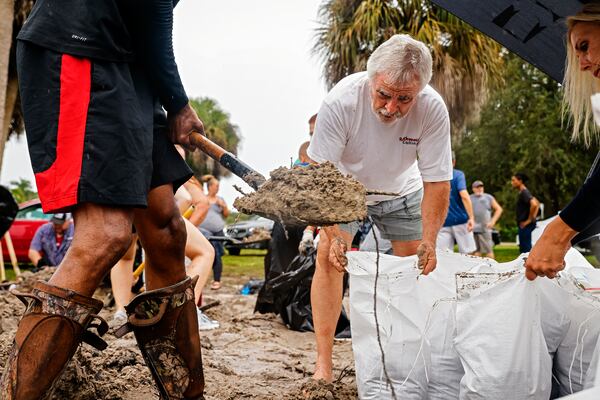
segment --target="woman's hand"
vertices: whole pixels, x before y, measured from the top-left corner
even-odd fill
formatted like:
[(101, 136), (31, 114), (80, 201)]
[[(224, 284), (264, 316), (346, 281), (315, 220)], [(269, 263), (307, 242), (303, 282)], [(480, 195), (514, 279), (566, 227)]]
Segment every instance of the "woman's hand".
[(571, 246), (571, 239), (578, 233), (572, 229), (558, 216), (545, 228), (543, 233), (531, 250), (525, 262), (526, 276), (529, 280), (533, 280), (539, 276), (545, 276), (549, 278), (554, 278), (558, 272), (565, 268), (564, 258)]

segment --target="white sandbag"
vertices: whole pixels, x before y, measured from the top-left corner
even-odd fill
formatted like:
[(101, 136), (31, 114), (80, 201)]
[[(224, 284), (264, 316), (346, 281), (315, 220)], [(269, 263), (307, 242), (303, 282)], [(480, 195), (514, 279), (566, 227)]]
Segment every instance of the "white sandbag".
[(565, 272), (569, 272), (571, 268), (578, 267), (590, 269), (595, 269), (589, 262), (578, 250), (574, 248), (570, 248), (565, 257)]
[(600, 337), (599, 337), (594, 348), (592, 358), (589, 366), (587, 370), (584, 385), (584, 389), (588, 389), (596, 386), (600, 387), (600, 370), (599, 366), (600, 362)]
[[(417, 278), (419, 271), (416, 267), (416, 257), (398, 257), (381, 255), (377, 291), (377, 313), (379, 324), (379, 332), (386, 359), (386, 367), (397, 399), (425, 399), (427, 395), (427, 370), (430, 358), (428, 344), (424, 334), (426, 315), (417, 290)], [(350, 275), (350, 300), (352, 339), (358, 392), (361, 399), (383, 400), (392, 398), (392, 393), (384, 375), (374, 316), (374, 296), (375, 264), (376, 254), (364, 252), (347, 252), (349, 263), (347, 268)]]
[(463, 273), (457, 277), (456, 335), (454, 341), (456, 350), (460, 356), (465, 372), (460, 384), (460, 400), (476, 399), (481, 400), (519, 400), (523, 399), (544, 400), (549, 399), (551, 388), (551, 361), (541, 327), (539, 283), (527, 281), (522, 271), (502, 273)]
[(590, 268), (579, 266), (573, 267), (568, 270), (569, 274), (576, 280), (578, 284), (582, 286), (585, 290), (592, 293), (596, 292), (600, 292), (600, 270), (594, 268)]
[(428, 400), (440, 400), (457, 399), (459, 395), (459, 385), (464, 373), (461, 361), (454, 347), (453, 341), (455, 333), (455, 317), (456, 273), (495, 264), (491, 259), (470, 256), (441, 250), (437, 250), (437, 267), (430, 275), (418, 277), (418, 288), (422, 301), (429, 313), (428, 322), (426, 328), (426, 336), (430, 344), (431, 366), (428, 370), (429, 374)]
[(570, 328), (558, 348), (554, 360), (554, 373), (559, 384), (559, 394), (563, 396), (581, 391), (584, 387), (587, 372), (590, 366), (600, 334), (600, 301), (597, 297), (585, 292), (571, 275), (563, 272), (558, 281), (559, 285), (569, 293), (567, 305), (567, 314), (570, 320)]
[(600, 399), (600, 387), (596, 387), (589, 389), (575, 394), (559, 398), (562, 400), (596, 400)]
[[(569, 299), (569, 293), (559, 286), (556, 279), (538, 278), (535, 282), (539, 289), (540, 301), (541, 323), (542, 330), (550, 356), (553, 357), (559, 346), (569, 330), (570, 322), (567, 312)], [(522, 254), (515, 260), (510, 262), (490, 264), (488, 271), (485, 271), (480, 268), (477, 272), (498, 272), (523, 271), (525, 258)], [(475, 273), (475, 270), (470, 271)]]

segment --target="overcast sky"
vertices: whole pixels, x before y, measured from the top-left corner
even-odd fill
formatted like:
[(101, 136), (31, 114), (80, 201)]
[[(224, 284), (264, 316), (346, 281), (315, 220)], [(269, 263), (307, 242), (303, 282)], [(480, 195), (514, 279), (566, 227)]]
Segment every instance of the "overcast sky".
[[(239, 0), (224, 1), (184, 0), (176, 7), (174, 37), (175, 53), (184, 85), (190, 97), (212, 97), (231, 117), (232, 122), (238, 126), (242, 137), (239, 158), (265, 175), (271, 170), (282, 165), (290, 166), (290, 158), (296, 158), (299, 145), (308, 138), (308, 118), (316, 112), (326, 91), (319, 60), (311, 54), (320, 0), (260, 0), (251, 2)], [(7, 144), (0, 181), (4, 186), (10, 181), (21, 177), (33, 180), (24, 136), (18, 140), (14, 138)], [(230, 205), (238, 194), (231, 185), (243, 182), (236, 177), (221, 182), (221, 194)]]

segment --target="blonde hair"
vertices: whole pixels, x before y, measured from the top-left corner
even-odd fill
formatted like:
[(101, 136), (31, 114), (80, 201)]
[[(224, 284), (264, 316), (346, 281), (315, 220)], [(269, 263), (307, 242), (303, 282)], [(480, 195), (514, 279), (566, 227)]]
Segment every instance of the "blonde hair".
[(600, 24), (600, 3), (586, 4), (580, 12), (573, 16), (567, 17), (567, 25), (568, 29), (566, 46), (567, 48), (567, 56), (564, 80), (563, 108), (562, 106), (563, 116), (573, 123), (572, 139), (575, 140), (582, 136), (586, 146), (590, 145), (593, 138), (598, 133), (598, 129), (594, 123), (592, 117), (591, 96), (596, 92), (600, 91), (600, 85), (591, 73), (580, 70), (577, 56), (570, 42), (570, 37), (574, 26), (581, 22), (594, 22)]

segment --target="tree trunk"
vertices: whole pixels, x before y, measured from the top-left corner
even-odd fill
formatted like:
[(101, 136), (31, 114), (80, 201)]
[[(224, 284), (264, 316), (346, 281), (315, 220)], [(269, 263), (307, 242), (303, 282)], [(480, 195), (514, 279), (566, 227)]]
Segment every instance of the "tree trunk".
[(18, 93), (18, 80), (16, 76), (9, 76), (6, 86), (6, 91), (4, 109), (4, 116), (0, 120), (2, 122), (0, 134), (0, 172), (2, 167), (4, 152), (8, 138), (9, 129)]
[[(8, 87), (9, 81), (9, 65), (11, 44), (13, 35), (12, 35), (14, 15), (14, 0), (0, 0), (0, 128), (3, 130), (0, 133), (0, 171), (2, 167), (2, 162), (5, 145), (8, 134), (8, 126), (12, 115), (12, 111), (14, 107), (14, 101), (8, 101), (7, 96), (9, 93)], [(10, 114), (7, 114), (7, 107), (8, 103), (13, 103), (10, 106)]]

